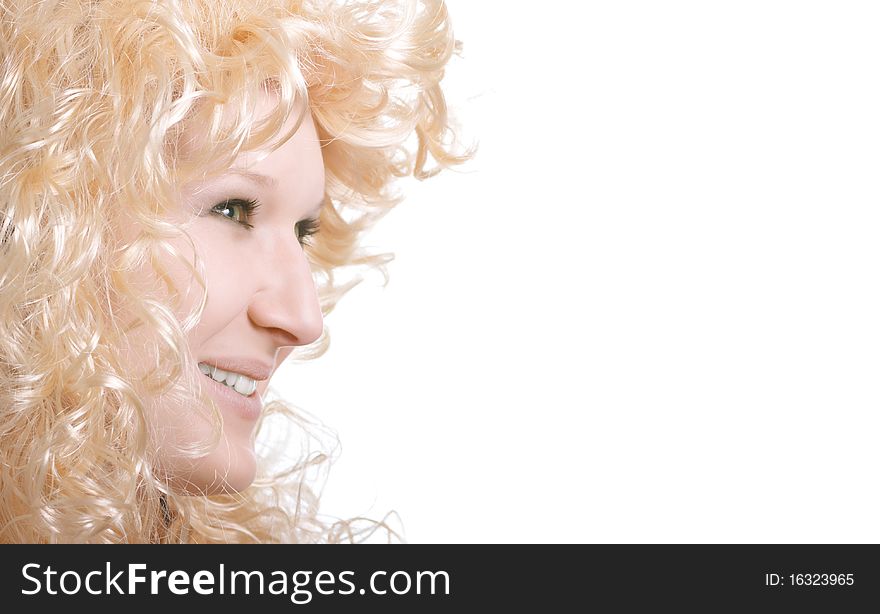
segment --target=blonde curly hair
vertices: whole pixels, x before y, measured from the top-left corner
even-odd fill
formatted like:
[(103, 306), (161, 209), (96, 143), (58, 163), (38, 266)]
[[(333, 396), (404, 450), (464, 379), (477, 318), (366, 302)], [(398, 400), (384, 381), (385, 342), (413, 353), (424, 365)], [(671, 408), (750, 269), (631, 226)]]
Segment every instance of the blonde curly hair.
[[(201, 303), (182, 320), (174, 312), (180, 298), (158, 261), (170, 238), (187, 235), (167, 217), (175, 207), (175, 186), (228, 166), (240, 152), (259, 149), (277, 135), (299, 100), (307, 101), (321, 141), (327, 180), (320, 229), (308, 251), (323, 313), (329, 314), (343, 295), (363, 278), (362, 272), (342, 281), (336, 270), (383, 270), (389, 255), (365, 253), (358, 238), (401, 200), (395, 179), (407, 176), (423, 179), (470, 157), (453, 130), (440, 83), (451, 55), (458, 49), (443, 0), (39, 0), (0, 0), (0, 403), (0, 542), (314, 542), (357, 541), (384, 523), (322, 520), (309, 469), (328, 461), (327, 453), (304, 451), (295, 465), (268, 473), (266, 462), (253, 485), (242, 492), (196, 497), (177, 493), (157, 475), (142, 391), (176, 395), (194, 407), (209, 407), (219, 432), (221, 415), (192, 379), (185, 334), (198, 320), (207, 298), (202, 266), (196, 261), (192, 275), (202, 290)], [(135, 329), (144, 335), (156, 368), (136, 382), (118, 351)], [(266, 405), (264, 416), (286, 416), (308, 442), (318, 426), (297, 408), (276, 399)], [(181, 156), (178, 139), (191, 121), (203, 126), (210, 146)], [(269, 117), (255, 118), (253, 101), (268, 85), (280, 102)], [(132, 282), (131, 272), (146, 262), (164, 283), (150, 289)], [(293, 355), (305, 359), (321, 355), (330, 343), (326, 328), (320, 339)], [(136, 239), (120, 239), (126, 219), (137, 221)], [(132, 323), (117, 317), (123, 308), (136, 315)]]

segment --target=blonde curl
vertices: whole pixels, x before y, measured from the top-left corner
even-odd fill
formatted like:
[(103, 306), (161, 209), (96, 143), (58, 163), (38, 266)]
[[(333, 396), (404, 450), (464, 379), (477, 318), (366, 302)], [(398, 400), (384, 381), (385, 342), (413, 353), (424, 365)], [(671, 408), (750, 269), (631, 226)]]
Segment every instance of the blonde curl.
[[(170, 220), (177, 185), (227, 167), (240, 152), (259, 149), (275, 137), (300, 100), (307, 101), (322, 143), (327, 179), (318, 235), (308, 253), (325, 316), (368, 270), (384, 271), (390, 255), (365, 253), (359, 238), (402, 199), (394, 184), (401, 177), (427, 178), (472, 156), (454, 133), (441, 86), (445, 66), (458, 48), (443, 0), (356, 1), (210, 0), (0, 0), (0, 542), (358, 542), (380, 528), (395, 536), (383, 519), (326, 520), (318, 513), (319, 492), (311, 485), (334, 454), (312, 450), (324, 428), (301, 410), (278, 399), (268, 403), (262, 422), (281, 416), (300, 433), (302, 457), (290, 466), (263, 470), (251, 487), (239, 493), (194, 497), (176, 493), (158, 473), (142, 394), (166, 394), (220, 415), (188, 374), (185, 334), (199, 319), (206, 297), (202, 262), (191, 268), (203, 298), (183, 319), (175, 312), (181, 298), (160, 263), (162, 254), (185, 260), (167, 241), (187, 233)], [(153, 367), (147, 377), (134, 379), (119, 352), (136, 330), (143, 336)], [(209, 146), (184, 156), (180, 148), (181, 130), (192, 121), (204, 126)], [(278, 94), (279, 106), (269, 117), (255, 120), (254, 101), (268, 86)], [(152, 266), (160, 283), (149, 288), (135, 282), (130, 272), (143, 265)], [(318, 341), (293, 355), (301, 360), (320, 356), (329, 346), (327, 329)], [(122, 232), (133, 220), (138, 231), (132, 238)], [(121, 312), (135, 314), (131, 322), (118, 317)], [(358, 272), (341, 280), (339, 270)]]

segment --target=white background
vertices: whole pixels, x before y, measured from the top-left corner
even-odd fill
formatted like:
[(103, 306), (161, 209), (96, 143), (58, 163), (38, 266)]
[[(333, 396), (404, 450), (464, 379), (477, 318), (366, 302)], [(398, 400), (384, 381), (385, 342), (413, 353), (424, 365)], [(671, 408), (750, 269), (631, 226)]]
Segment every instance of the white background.
[(880, 322), (878, 203), (880, 156), (880, 8), (875, 2), (749, 1), (624, 1), (553, 3), (449, 0), (450, 11), (466, 52), (449, 69), (449, 97), (481, 151), (468, 168), (408, 187), (409, 198), (371, 234), (370, 245), (397, 253), (386, 289), (376, 275), (354, 290), (326, 320), (333, 336), (329, 353), (312, 363), (283, 366), (281, 392), (337, 431), (343, 447), (324, 491), (323, 512), (343, 517), (399, 513), (408, 542), (879, 542)]

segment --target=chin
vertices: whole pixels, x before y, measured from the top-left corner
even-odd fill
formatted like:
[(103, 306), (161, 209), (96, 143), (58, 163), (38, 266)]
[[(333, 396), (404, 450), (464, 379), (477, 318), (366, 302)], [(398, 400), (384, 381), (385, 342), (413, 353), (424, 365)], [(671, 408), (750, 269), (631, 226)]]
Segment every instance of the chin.
[(249, 467), (238, 467), (235, 472), (229, 472), (214, 492), (208, 492), (207, 494), (235, 493), (243, 491), (253, 483), (256, 473), (256, 462), (251, 462)]
[(228, 454), (223, 454), (219, 449), (207, 457), (198, 462), (196, 466), (184, 475), (179, 474), (171, 479), (171, 484), (175, 491), (185, 494), (206, 496), (210, 495), (235, 493), (243, 491), (253, 483), (256, 475), (256, 457), (252, 446), (248, 446), (230, 450)]

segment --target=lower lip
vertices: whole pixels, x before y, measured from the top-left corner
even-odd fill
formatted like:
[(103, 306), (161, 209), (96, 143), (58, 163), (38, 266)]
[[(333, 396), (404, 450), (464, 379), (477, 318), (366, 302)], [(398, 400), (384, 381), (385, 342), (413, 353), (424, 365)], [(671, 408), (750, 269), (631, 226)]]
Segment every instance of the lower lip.
[(257, 420), (261, 414), (263, 409), (262, 400), (259, 394), (255, 391), (250, 395), (246, 397), (240, 394), (225, 384), (218, 382), (208, 376), (203, 376), (210, 382), (209, 387), (214, 391), (215, 395), (225, 406), (230, 408), (246, 420)]

